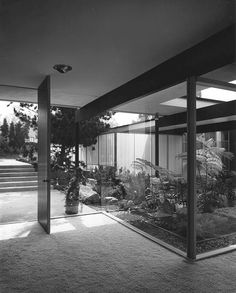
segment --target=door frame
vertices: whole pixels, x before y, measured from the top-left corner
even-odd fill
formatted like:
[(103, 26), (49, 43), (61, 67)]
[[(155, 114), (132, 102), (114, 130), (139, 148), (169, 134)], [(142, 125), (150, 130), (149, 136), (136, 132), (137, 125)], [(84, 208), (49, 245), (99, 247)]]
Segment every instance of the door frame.
[(50, 207), (51, 203), (50, 190), (50, 140), (51, 136), (50, 105), (51, 90), (50, 85), (50, 76), (46, 76), (45, 78), (38, 88), (38, 221), (45, 231), (50, 235)]

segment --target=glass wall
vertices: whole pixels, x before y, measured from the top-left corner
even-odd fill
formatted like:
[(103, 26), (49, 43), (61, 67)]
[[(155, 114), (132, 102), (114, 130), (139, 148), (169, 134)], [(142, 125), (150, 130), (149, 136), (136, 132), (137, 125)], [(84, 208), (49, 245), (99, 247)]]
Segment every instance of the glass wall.
[[(120, 110), (143, 113), (141, 116), (158, 113), (158, 120), (153, 119), (126, 126), (118, 127), (106, 134), (99, 136), (97, 145), (93, 146), (98, 152), (98, 158), (92, 159), (92, 155), (87, 155), (91, 152), (91, 148), (85, 149), (86, 157), (81, 151), (81, 158), (86, 158), (86, 163), (90, 170), (88, 182), (95, 178), (96, 184), (96, 190), (100, 197), (100, 203), (87, 202), (90, 208), (106, 211), (124, 221), (185, 253), (186, 249), (187, 225), (187, 156), (185, 152), (186, 138), (186, 114), (186, 96), (186, 82), (180, 84), (141, 99), (126, 105), (127, 109)], [(181, 120), (175, 119), (175, 115), (180, 115)], [(91, 166), (95, 166), (99, 165), (91, 171)]]
[[(118, 218), (169, 245), (188, 257), (195, 258), (195, 253), (200, 257), (209, 252), (216, 251), (220, 248), (231, 248), (236, 246), (236, 154), (236, 87), (235, 64), (200, 77), (196, 78), (196, 94), (195, 83), (188, 83), (192, 89), (192, 94), (187, 96), (187, 81), (118, 107), (115, 111), (135, 112), (146, 116), (150, 114), (156, 118), (126, 126), (118, 127), (99, 137), (97, 145), (81, 150), (81, 159), (85, 158), (89, 170), (88, 181), (90, 185), (97, 193), (99, 198), (97, 202), (85, 202), (91, 209), (107, 211)], [(194, 104), (191, 114), (187, 107), (188, 98), (196, 102), (196, 113)], [(189, 127), (194, 113), (197, 121), (193, 119), (191, 132)]]
[(199, 110), (201, 121), (198, 122), (196, 139), (197, 147), (196, 155), (197, 165), (197, 213), (196, 217), (197, 223), (197, 253), (199, 254), (223, 248), (236, 246), (236, 165), (235, 161), (236, 147), (236, 125), (235, 121), (236, 107), (236, 76), (235, 65), (230, 65), (208, 74), (203, 78), (211, 78), (210, 83), (200, 79), (197, 88), (197, 99), (201, 102), (205, 100), (212, 105), (202, 106)]

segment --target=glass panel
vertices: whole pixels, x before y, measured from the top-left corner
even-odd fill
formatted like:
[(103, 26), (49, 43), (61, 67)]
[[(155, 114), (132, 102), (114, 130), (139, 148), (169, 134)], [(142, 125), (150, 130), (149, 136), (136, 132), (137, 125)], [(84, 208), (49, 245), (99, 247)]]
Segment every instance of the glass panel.
[[(99, 195), (96, 197), (81, 197), (81, 201), (88, 207), (94, 210), (103, 210), (111, 213), (115, 216), (178, 249), (186, 252), (187, 209), (186, 205), (187, 193), (187, 159), (185, 148), (187, 143), (186, 130), (186, 82), (185, 82), (126, 104), (114, 110), (126, 111), (125, 115), (127, 120), (127, 112), (137, 113), (134, 123), (109, 129), (109, 132), (101, 134), (97, 139), (97, 144), (93, 146), (96, 150), (98, 157), (92, 155), (91, 146), (86, 147), (86, 156), (82, 154), (84, 149), (80, 146), (80, 159), (85, 158), (86, 168), (87, 186)], [(115, 121), (114, 116), (112, 120), (114, 125), (125, 125), (120, 121)], [(156, 124), (154, 117), (158, 113), (159, 119)], [(122, 112), (115, 117), (122, 117)], [(181, 103), (175, 101), (179, 97)]]
[[(109, 162), (109, 157), (108, 144), (105, 143), (105, 135), (99, 136), (99, 165), (101, 206), (89, 205), (91, 207), (108, 211), (117, 217), (161, 240), (183, 251), (186, 251), (186, 238), (187, 216), (186, 198), (187, 182), (186, 176), (187, 158), (184, 148), (186, 144), (186, 120), (174, 123), (171, 115), (183, 112), (186, 112), (186, 82), (127, 104), (120, 109), (133, 112), (138, 111), (140, 121), (132, 124), (109, 130), (115, 132), (114, 147), (116, 154), (116, 168), (108, 168)], [(159, 159), (159, 163), (156, 158), (155, 143), (155, 135), (157, 135), (159, 142), (157, 149)], [(159, 114), (159, 126), (155, 131), (155, 122), (154, 117), (157, 111)], [(173, 100), (178, 97), (184, 101), (183, 103), (168, 104), (167, 102)]]
[[(197, 251), (199, 254), (209, 251), (216, 250), (220, 248), (229, 247), (236, 244), (236, 161), (235, 157), (236, 153), (236, 87), (233, 89), (225, 83), (224, 88), (220, 88), (217, 82), (212, 81), (212, 86), (209, 82), (207, 85), (200, 81), (197, 87), (197, 96), (202, 100), (210, 101), (213, 105), (205, 106), (197, 124), (197, 187)], [(236, 66), (232, 64), (205, 75), (204, 78), (211, 78), (235, 84), (236, 82)]]

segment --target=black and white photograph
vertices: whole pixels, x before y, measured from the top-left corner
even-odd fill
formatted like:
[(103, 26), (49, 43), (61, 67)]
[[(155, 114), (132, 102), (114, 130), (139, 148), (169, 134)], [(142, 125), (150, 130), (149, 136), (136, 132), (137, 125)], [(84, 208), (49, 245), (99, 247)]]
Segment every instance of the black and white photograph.
[(0, 0), (0, 293), (196, 293), (236, 293), (236, 0)]

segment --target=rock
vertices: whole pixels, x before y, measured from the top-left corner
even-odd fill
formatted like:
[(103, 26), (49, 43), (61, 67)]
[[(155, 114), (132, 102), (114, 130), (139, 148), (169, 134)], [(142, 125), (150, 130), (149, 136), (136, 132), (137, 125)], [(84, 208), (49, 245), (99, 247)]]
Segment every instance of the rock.
[(134, 203), (132, 200), (121, 200), (119, 203), (119, 208), (122, 209), (127, 210), (134, 207), (135, 204)]
[(98, 193), (97, 192), (93, 190), (91, 186), (80, 185), (80, 190), (79, 194), (82, 202), (87, 204), (91, 204), (100, 203), (100, 197)]
[(135, 204), (134, 203), (132, 200), (128, 200), (127, 204), (127, 208), (131, 208), (134, 207)]
[(140, 207), (136, 206), (137, 207), (133, 207), (131, 211), (131, 212), (135, 214), (140, 215), (146, 214), (146, 209), (144, 209)]
[(124, 200), (119, 201), (119, 209), (126, 209), (126, 207), (128, 200), (122, 199)]
[(160, 178), (154, 177), (150, 177), (150, 183), (151, 185), (154, 184), (152, 185), (160, 184), (161, 183)]
[(87, 178), (88, 183), (89, 187), (90, 185), (92, 189), (96, 190), (97, 184), (97, 180), (96, 180), (92, 178)]
[(110, 196), (108, 196), (104, 198), (106, 204), (117, 204), (118, 203), (118, 199), (114, 197)]

